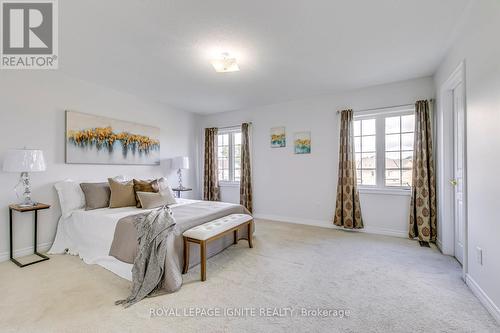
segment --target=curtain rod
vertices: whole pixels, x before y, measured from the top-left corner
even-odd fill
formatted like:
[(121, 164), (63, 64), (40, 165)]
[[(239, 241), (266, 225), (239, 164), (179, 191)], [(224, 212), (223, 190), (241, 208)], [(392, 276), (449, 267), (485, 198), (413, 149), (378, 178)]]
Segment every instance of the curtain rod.
[[(399, 107), (406, 107), (413, 106), (416, 104), (414, 103), (410, 104), (405, 104), (389, 106), (382, 107), (376, 108), (363, 109), (357, 110), (353, 110), (353, 112), (360, 112), (371, 111), (387, 109)], [(429, 102), (433, 102), (435, 100), (433, 99), (429, 99)], [(338, 114), (342, 111), (338, 110), (337, 113)]]
[[(241, 127), (241, 123), (240, 125), (227, 126), (223, 127), (216, 127), (219, 129), (225, 129), (232, 128)], [(245, 123), (252, 124), (252, 122), (251, 122), (247, 122)]]
[[(405, 107), (414, 106), (414, 104), (403, 104), (399, 105), (395, 105), (382, 107), (365, 109), (355, 110), (352, 111), (354, 112), (360, 112), (371, 111), (387, 109), (399, 107)], [(338, 110), (337, 113), (338, 114), (342, 111)]]

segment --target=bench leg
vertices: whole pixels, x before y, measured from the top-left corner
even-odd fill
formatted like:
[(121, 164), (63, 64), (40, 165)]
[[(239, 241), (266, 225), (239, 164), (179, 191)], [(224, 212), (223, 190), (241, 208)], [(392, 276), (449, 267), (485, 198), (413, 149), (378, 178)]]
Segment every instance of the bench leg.
[(186, 237), (183, 238), (184, 244), (184, 264), (182, 274), (186, 274), (188, 272), (189, 266), (189, 259), (190, 255), (189, 252), (190, 244), (187, 239)]
[(234, 231), (234, 239), (233, 244), (237, 244), (238, 242), (238, 229), (237, 229), (235, 230)]
[(247, 223), (248, 238), (248, 243), (250, 248), (253, 248), (252, 235), (252, 226), (253, 220), (252, 220)]
[(205, 241), (201, 241), (200, 244), (200, 251), (201, 269), (201, 281), (205, 281), (206, 279), (206, 243)]

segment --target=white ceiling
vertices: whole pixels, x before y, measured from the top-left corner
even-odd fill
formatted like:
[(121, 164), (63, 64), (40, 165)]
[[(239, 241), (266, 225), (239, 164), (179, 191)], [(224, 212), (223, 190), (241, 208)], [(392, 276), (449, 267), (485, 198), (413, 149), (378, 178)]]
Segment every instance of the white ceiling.
[[(211, 113), (233, 110), (349, 89), (431, 75), (439, 64), (469, 0), (245, 0), (59, 0), (60, 34), (60, 67), (65, 73), (181, 109), (201, 113)], [(233, 73), (216, 73), (210, 64), (211, 52), (228, 51), (237, 56), (241, 71)]]

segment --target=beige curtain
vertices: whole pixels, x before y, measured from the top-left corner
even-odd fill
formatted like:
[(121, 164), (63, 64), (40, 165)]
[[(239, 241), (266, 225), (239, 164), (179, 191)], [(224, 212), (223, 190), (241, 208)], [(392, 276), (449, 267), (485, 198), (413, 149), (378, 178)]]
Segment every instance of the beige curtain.
[(336, 206), (334, 220), (335, 225), (350, 229), (358, 229), (363, 228), (363, 223), (357, 186), (356, 171), (356, 165), (354, 151), (353, 124), (352, 119), (352, 110), (343, 110), (341, 114), (340, 143), (339, 150), (339, 164)]
[(413, 163), (412, 192), (409, 222), (409, 237), (412, 239), (416, 237), (423, 242), (435, 242), (437, 234), (436, 195), (436, 186), (432, 139), (432, 129), (431, 120), (433, 103), (426, 100), (416, 102), (415, 108), (415, 129)]
[(242, 123), (241, 150), (241, 167), (240, 190), (240, 204), (247, 208), (252, 213), (252, 202), (253, 204), (252, 195), (252, 178), (251, 173), (250, 150), (250, 124), (246, 123)]
[(220, 201), (220, 191), (218, 183), (217, 149), (217, 138), (218, 128), (205, 128), (205, 140), (204, 163), (204, 200), (215, 201)]

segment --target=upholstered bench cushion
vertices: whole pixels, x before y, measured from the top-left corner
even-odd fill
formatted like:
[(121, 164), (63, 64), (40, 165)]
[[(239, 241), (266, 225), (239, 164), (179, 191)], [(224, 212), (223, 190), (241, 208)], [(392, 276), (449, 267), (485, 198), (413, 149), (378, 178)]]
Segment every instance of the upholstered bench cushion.
[(251, 215), (245, 214), (232, 214), (212, 221), (195, 227), (188, 230), (183, 233), (183, 236), (198, 240), (206, 240), (212, 237), (245, 223), (253, 219)]

